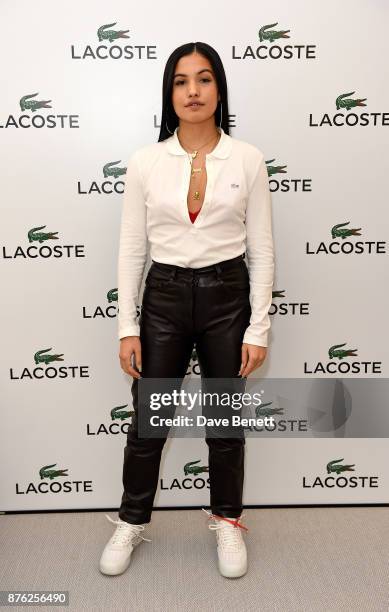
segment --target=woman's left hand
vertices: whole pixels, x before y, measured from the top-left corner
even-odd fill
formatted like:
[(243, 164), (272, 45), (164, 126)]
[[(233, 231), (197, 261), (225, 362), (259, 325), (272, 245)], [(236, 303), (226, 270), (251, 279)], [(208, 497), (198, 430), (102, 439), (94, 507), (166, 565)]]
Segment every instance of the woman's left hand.
[(250, 373), (262, 365), (266, 357), (267, 353), (267, 347), (262, 347), (257, 345), (253, 345), (244, 343), (242, 345), (242, 361), (240, 369), (238, 374), (243, 377), (247, 377)]

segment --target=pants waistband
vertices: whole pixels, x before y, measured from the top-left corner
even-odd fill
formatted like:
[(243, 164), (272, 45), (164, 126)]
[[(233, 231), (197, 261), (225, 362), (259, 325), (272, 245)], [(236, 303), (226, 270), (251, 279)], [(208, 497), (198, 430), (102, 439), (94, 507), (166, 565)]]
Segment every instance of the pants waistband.
[(159, 262), (152, 260), (153, 266), (162, 269), (166, 270), (171, 272), (171, 276), (174, 277), (177, 272), (182, 272), (192, 276), (199, 274), (210, 273), (208, 272), (216, 271), (219, 275), (221, 271), (237, 266), (245, 257), (245, 253), (242, 254), (234, 258), (226, 260), (200, 268), (195, 268), (185, 267)]

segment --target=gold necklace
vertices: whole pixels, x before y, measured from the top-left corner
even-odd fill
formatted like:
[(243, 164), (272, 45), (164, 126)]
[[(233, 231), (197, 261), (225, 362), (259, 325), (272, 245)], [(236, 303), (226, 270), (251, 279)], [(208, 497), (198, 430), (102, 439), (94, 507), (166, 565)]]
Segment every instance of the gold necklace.
[[(198, 151), (204, 147), (212, 141), (213, 139), (210, 140), (191, 153), (188, 153), (188, 156), (191, 167), (191, 179), (196, 178), (196, 174), (194, 173), (198, 173), (201, 172), (203, 168), (202, 167), (194, 168), (193, 167), (193, 160), (196, 158)], [(195, 190), (193, 197), (194, 200), (199, 200), (200, 198), (200, 194), (198, 190)], [(215, 144), (216, 147), (217, 142), (220, 140), (221, 134), (218, 134), (219, 138)]]

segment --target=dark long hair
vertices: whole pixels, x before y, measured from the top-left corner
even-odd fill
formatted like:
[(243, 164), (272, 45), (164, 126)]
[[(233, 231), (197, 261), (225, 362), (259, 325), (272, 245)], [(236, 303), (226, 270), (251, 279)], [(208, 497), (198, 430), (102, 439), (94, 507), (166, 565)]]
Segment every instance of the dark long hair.
[[(215, 122), (216, 126), (220, 126), (220, 118), (222, 119), (221, 126), (226, 134), (229, 134), (229, 130), (228, 119), (229, 115), (228, 108), (228, 96), (226, 76), (220, 56), (215, 49), (206, 43), (202, 42), (194, 42), (184, 44), (174, 50), (169, 57), (166, 64), (163, 77), (161, 127), (158, 142), (169, 138), (179, 124), (179, 119), (174, 110), (172, 102), (173, 77), (177, 63), (181, 57), (196, 52), (200, 53), (206, 57), (209, 61), (215, 74), (217, 84), (218, 92), (220, 96), (215, 113)], [(170, 131), (166, 128), (166, 121)]]

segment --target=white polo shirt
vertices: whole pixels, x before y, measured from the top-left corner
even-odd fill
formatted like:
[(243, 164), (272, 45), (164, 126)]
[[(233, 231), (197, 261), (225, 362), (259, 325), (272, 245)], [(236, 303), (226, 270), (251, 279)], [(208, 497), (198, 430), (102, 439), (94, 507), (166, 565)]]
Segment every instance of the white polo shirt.
[(206, 156), (207, 183), (203, 205), (193, 224), (190, 219), (187, 204), (191, 167), (188, 153), (182, 147), (177, 135), (178, 126), (173, 135), (163, 141), (147, 145), (135, 151), (128, 160), (121, 221), (118, 263), (118, 337), (140, 336), (140, 327), (136, 320), (138, 300), (147, 258), (147, 240), (150, 245), (151, 260), (186, 267), (199, 268), (233, 258), (245, 252), (250, 281), (251, 318), (242, 342), (268, 347), (268, 331), (270, 327), (269, 309), (271, 304), (274, 270), (274, 253), (272, 229), (271, 197), (264, 154), (252, 144), (232, 137), (219, 128), (221, 136), (214, 150)]

